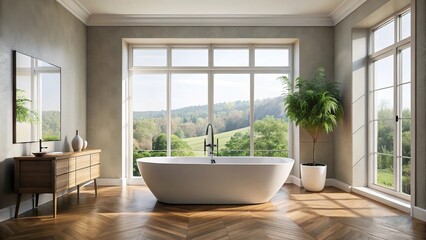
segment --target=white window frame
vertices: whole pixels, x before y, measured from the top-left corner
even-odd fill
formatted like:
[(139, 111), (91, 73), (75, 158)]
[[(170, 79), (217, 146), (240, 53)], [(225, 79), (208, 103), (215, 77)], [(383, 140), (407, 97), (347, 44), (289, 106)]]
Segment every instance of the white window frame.
[[(369, 75), (368, 94), (368, 147), (368, 187), (405, 200), (411, 200), (411, 196), (402, 192), (400, 184), (402, 175), (402, 161), (400, 157), (401, 149), (399, 149), (401, 145), (401, 139), (399, 135), (399, 125), (401, 124), (394, 123), (394, 132), (393, 137), (394, 141), (393, 145), (393, 160), (394, 176), (394, 190), (375, 184), (377, 165), (374, 156), (376, 152), (374, 144), (374, 108), (375, 106), (373, 93), (380, 89), (374, 89), (374, 62), (393, 55), (394, 73), (394, 79), (392, 88), (394, 93), (394, 97), (393, 108), (395, 117), (400, 111), (401, 95), (399, 90), (399, 86), (406, 85), (401, 83), (401, 75), (400, 52), (405, 49), (411, 47), (411, 36), (400, 40), (400, 32), (401, 16), (412, 10), (408, 7), (392, 15), (370, 29), (370, 48), (371, 50), (369, 56)], [(395, 21), (394, 44), (391, 45), (376, 52), (373, 52), (374, 44), (374, 31), (393, 20)], [(412, 180), (413, 176), (411, 167), (410, 177), (411, 185), (414, 184)], [(412, 155), (410, 164), (413, 165), (412, 157)], [(414, 95), (410, 96), (412, 102)], [(409, 82), (413, 85), (413, 79)], [(411, 109), (411, 115), (413, 115), (413, 109)], [(413, 146), (414, 142), (411, 142), (411, 146)]]
[[(254, 156), (254, 78), (255, 74), (287, 74), (289, 79), (293, 79), (293, 45), (289, 44), (166, 44), (162, 45), (144, 44), (135, 44), (129, 46), (128, 51), (128, 76), (129, 84), (128, 95), (130, 100), (128, 109), (129, 125), (133, 126), (132, 99), (133, 74), (167, 74), (167, 117), (168, 121), (167, 138), (167, 156), (171, 155), (171, 98), (171, 74), (178, 73), (185, 73), (189, 74), (200, 73), (204, 73), (208, 74), (208, 122), (213, 124), (214, 88), (213, 78), (214, 74), (250, 74), (250, 156)], [(249, 65), (245, 67), (213, 67), (213, 53), (214, 49), (249, 49)], [(172, 62), (171, 53), (172, 49), (182, 49), (180, 48), (197, 49), (208, 49), (208, 66), (195, 66), (193, 67), (183, 66), (172, 67)], [(163, 67), (154, 66), (156, 67), (133, 66), (133, 49), (148, 49), (150, 48), (163, 48), (167, 49), (167, 66)], [(287, 49), (289, 52), (288, 60), (289, 66), (283, 67), (255, 67), (254, 54), (255, 49)], [(132, 165), (133, 167), (133, 144), (129, 144), (127, 151), (130, 153), (127, 171), (128, 184), (138, 184), (143, 183), (141, 177), (133, 176)], [(129, 143), (132, 143), (133, 133), (133, 127), (129, 127)], [(289, 136), (292, 131), (293, 124), (289, 124)], [(293, 155), (292, 150), (289, 145), (289, 157)]]

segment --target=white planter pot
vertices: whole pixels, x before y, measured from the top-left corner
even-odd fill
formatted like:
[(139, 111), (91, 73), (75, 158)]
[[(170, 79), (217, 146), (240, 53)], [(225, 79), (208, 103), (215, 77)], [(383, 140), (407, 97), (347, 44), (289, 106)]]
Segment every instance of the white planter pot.
[(322, 191), (325, 185), (327, 167), (326, 165), (314, 166), (304, 165), (302, 164), (300, 165), (301, 169), (301, 175), (302, 183), (305, 189), (309, 191), (315, 192)]

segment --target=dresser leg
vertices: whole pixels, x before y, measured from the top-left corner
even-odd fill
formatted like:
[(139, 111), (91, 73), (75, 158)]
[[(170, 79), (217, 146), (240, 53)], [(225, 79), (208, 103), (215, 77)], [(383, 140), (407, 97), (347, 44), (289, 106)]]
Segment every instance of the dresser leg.
[(17, 196), (17, 198), (15, 210), (15, 218), (19, 217), (18, 216), (20, 204), (22, 195), (22, 193), (18, 193)]
[(79, 199), (80, 185), (77, 185), (77, 199)]
[(56, 218), (57, 212), (57, 197), (56, 193), (53, 193), (53, 218)]
[(35, 207), (38, 208), (39, 200), (39, 193), (36, 193), (35, 203)]
[(95, 178), (94, 181), (94, 186), (95, 192), (95, 196), (97, 196), (97, 182)]

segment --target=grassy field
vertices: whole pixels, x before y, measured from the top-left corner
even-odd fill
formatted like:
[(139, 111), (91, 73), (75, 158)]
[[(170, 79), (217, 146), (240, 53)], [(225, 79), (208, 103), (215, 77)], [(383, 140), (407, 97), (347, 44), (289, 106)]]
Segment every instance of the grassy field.
[(378, 170), (377, 173), (377, 184), (380, 185), (387, 187), (393, 187), (394, 182), (394, 178), (393, 173), (392, 173), (388, 171)]
[[(186, 142), (191, 148), (196, 156), (203, 156), (203, 151), (204, 147), (203, 147), (205, 136), (202, 136), (198, 137), (189, 138), (181, 139)], [(249, 132), (249, 127), (245, 127), (247, 128), (243, 128), (235, 130), (217, 134), (214, 135), (215, 139), (219, 137), (219, 149), (223, 148), (226, 143), (234, 134), (239, 132), (243, 134), (247, 132)]]
[[(394, 184), (394, 177), (393, 173), (385, 170), (378, 170), (377, 173), (377, 184), (388, 188), (393, 188)], [(409, 185), (410, 180), (410, 176), (402, 176), (402, 191), (409, 194), (410, 192), (410, 183)]]

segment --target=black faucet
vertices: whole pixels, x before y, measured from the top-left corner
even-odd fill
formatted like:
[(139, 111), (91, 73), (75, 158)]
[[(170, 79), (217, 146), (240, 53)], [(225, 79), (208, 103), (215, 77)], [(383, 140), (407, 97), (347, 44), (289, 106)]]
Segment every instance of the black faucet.
[(210, 148), (209, 155), (211, 158), (211, 164), (216, 163), (214, 159), (213, 160), (214, 154), (214, 147), (218, 146), (214, 144), (214, 132), (212, 124), (208, 124), (206, 130), (206, 135), (208, 135), (209, 129), (210, 127), (211, 131), (211, 140), (209, 144), (206, 144), (206, 140), (204, 138), (204, 152), (206, 149), (206, 147), (208, 147)]
[(42, 149), (46, 149), (49, 147), (43, 147), (42, 144), (42, 139), (39, 139), (39, 152), (42, 152)]

